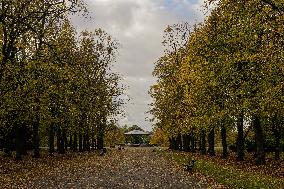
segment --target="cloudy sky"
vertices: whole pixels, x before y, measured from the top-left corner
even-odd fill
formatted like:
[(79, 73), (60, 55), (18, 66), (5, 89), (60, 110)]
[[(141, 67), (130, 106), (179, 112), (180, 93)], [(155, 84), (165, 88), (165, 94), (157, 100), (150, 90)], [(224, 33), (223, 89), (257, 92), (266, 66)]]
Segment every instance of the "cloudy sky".
[(96, 28), (101, 27), (119, 41), (121, 45), (117, 62), (115, 64), (115, 70), (123, 76), (124, 82), (128, 87), (127, 94), (130, 98), (130, 102), (126, 105), (126, 116), (118, 121), (121, 126), (125, 124), (131, 125), (136, 124), (148, 131), (152, 129), (151, 123), (145, 120), (148, 115), (145, 113), (150, 109), (148, 105), (151, 101), (148, 91), (150, 86), (156, 81), (151, 75), (154, 67), (154, 62), (161, 56), (163, 49), (161, 44), (163, 32), (167, 25), (186, 21), (192, 24), (204, 20), (204, 14), (202, 10), (203, 0), (85, 0), (91, 19), (84, 19), (80, 17), (73, 18), (74, 23), (78, 30), (85, 30), (83, 29), (93, 30)]

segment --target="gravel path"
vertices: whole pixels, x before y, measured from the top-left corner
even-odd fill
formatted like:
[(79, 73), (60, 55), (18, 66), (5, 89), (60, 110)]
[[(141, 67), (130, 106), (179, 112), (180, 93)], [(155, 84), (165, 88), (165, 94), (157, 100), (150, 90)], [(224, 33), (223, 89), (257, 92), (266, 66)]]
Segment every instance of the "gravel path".
[(43, 177), (35, 178), (26, 185), (29, 188), (96, 188), (100, 189), (115, 188), (125, 189), (142, 188), (171, 188), (175, 189), (182, 188), (207, 188), (205, 184), (193, 178), (191, 173), (185, 171), (174, 163), (164, 158), (161, 153), (154, 152), (149, 148), (129, 148), (122, 150), (115, 149), (108, 151), (105, 156), (90, 155), (86, 158), (71, 163), (63, 164), (60, 166), (55, 167)]

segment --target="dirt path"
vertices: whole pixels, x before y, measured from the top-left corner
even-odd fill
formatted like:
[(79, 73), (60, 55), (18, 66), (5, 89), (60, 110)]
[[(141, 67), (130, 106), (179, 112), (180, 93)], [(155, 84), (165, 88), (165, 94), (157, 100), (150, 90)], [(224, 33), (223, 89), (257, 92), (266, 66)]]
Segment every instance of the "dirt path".
[(171, 188), (175, 189), (182, 188), (206, 188), (205, 184), (193, 178), (190, 173), (185, 171), (180, 167), (166, 159), (159, 153), (153, 151), (149, 148), (130, 148), (123, 150), (113, 149), (104, 156), (98, 156), (93, 153), (84, 158), (79, 158), (75, 161), (66, 161), (66, 163), (50, 165), (44, 174), (31, 180), (23, 186), (17, 186), (20, 188), (60, 188), (99, 188), (103, 189), (108, 188), (119, 188), (123, 189), (142, 188)]

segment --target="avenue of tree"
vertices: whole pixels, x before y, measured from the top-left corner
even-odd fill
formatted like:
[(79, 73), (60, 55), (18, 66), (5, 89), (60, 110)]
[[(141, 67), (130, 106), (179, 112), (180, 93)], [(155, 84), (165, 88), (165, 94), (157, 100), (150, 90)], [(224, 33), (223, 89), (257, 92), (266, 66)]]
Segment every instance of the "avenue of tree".
[(154, 100), (150, 112), (154, 115), (155, 130), (166, 136), (169, 140), (171, 149), (181, 149), (185, 151), (195, 151), (198, 142), (202, 154), (208, 152), (211, 156), (215, 155), (215, 145), (216, 133), (221, 133), (221, 143), (223, 147), (223, 157), (228, 158), (227, 132), (234, 132), (238, 134), (235, 141), (237, 160), (242, 161), (245, 156), (245, 141), (249, 132), (253, 134), (253, 151), (255, 152), (256, 164), (265, 164), (265, 139), (272, 139), (275, 159), (279, 159), (281, 151), (280, 144), (283, 140), (284, 72), (284, 0), (212, 0), (207, 2), (208, 6), (213, 7), (211, 13), (203, 23), (191, 27), (186, 23), (172, 25), (167, 27), (165, 31), (163, 44), (165, 48), (164, 55), (156, 62), (153, 74), (158, 78), (157, 84), (153, 85), (149, 91)]
[(70, 14), (86, 14), (84, 3), (78, 0), (32, 0), (23, 0), (19, 1), (1, 0), (0, 5), (0, 115), (0, 144), (7, 156), (12, 156), (12, 151), (16, 150), (16, 159), (21, 159), (22, 155), (27, 154), (27, 150), (32, 149), (34, 157), (40, 157), (40, 146), (44, 140), (49, 147), (49, 153), (52, 154), (56, 149), (60, 153), (65, 153), (66, 149), (85, 151), (92, 148), (102, 149), (104, 144), (104, 136), (106, 128), (111, 125), (115, 124), (116, 116), (121, 113), (121, 108), (123, 101), (118, 97), (125, 91), (120, 82), (120, 76), (112, 71), (112, 65), (115, 61), (119, 43), (100, 28), (92, 32), (84, 31), (78, 35), (68, 18)]

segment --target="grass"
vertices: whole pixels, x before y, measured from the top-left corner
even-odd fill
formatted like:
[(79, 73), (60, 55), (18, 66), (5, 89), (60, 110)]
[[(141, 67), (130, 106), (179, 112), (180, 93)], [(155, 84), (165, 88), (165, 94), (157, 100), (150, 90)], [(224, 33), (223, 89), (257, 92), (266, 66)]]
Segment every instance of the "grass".
[[(236, 169), (232, 166), (228, 165), (222, 165), (215, 163), (217, 162), (208, 161), (208, 159), (203, 159), (201, 158), (196, 161), (195, 171), (199, 172), (204, 175), (208, 177), (212, 178), (219, 183), (226, 186), (230, 188), (240, 188), (271, 189), (279, 189), (284, 188), (284, 179), (278, 178), (273, 177), (268, 175), (265, 175), (258, 173)], [(189, 160), (193, 158), (189, 154), (172, 152), (165, 152), (166, 157), (173, 160), (182, 165), (189, 161)]]

